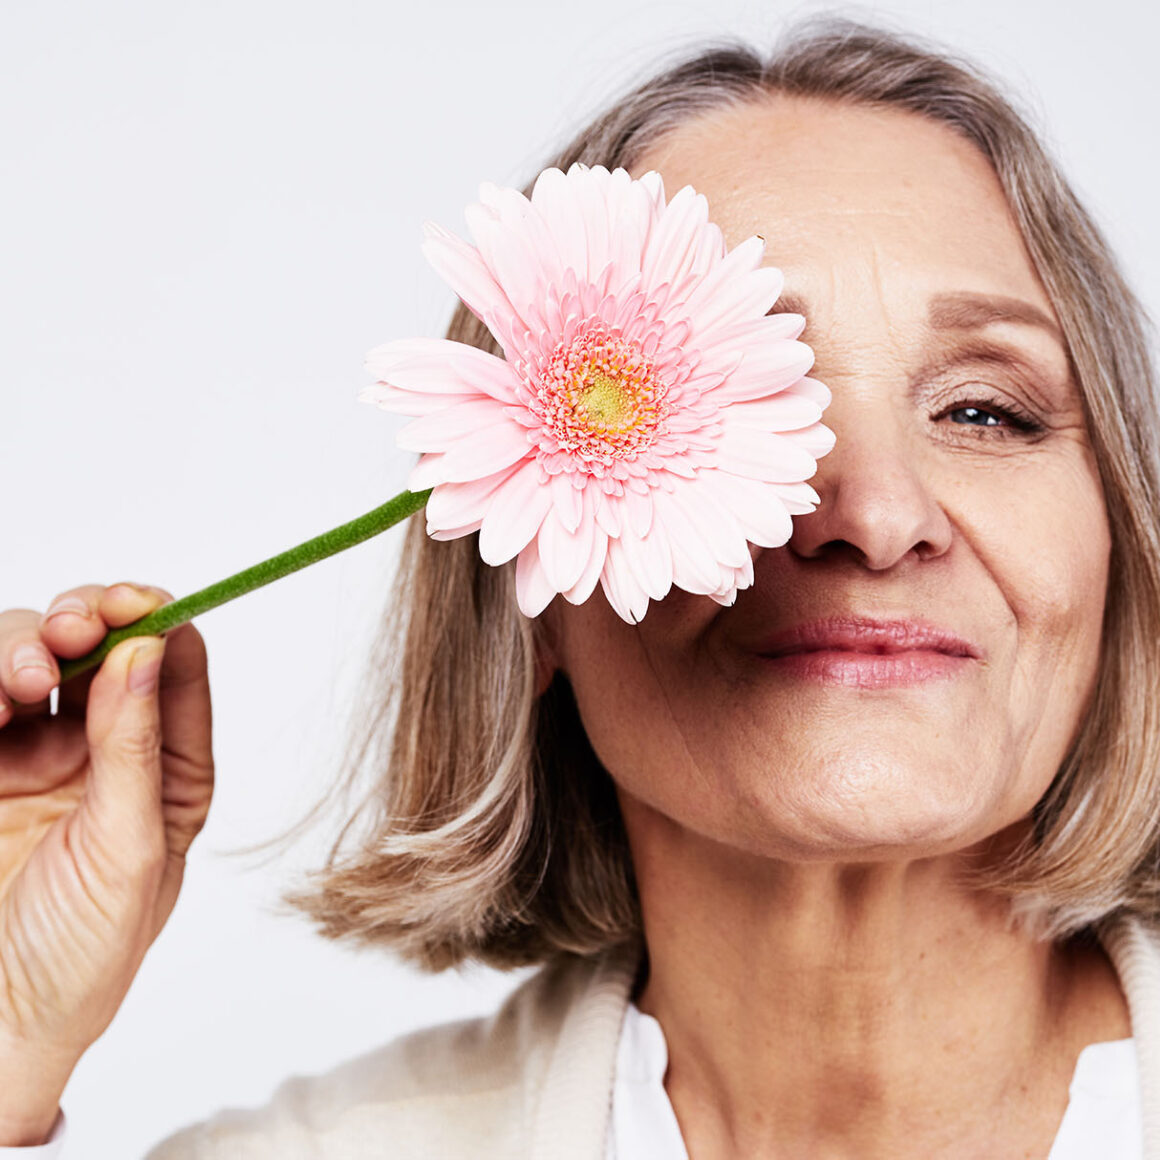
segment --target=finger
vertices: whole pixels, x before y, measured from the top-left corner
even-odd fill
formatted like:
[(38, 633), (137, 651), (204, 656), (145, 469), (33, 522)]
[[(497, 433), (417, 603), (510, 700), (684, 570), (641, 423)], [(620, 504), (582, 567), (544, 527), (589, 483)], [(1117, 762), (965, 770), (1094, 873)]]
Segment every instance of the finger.
[[(77, 650), (59, 654), (70, 657), (82, 656), (97, 646), (110, 629), (133, 623), (162, 605), (174, 599), (170, 593), (158, 587), (123, 582), (107, 587), (95, 586), (90, 594), (81, 596), (81, 590), (75, 590), (80, 599), (91, 600), (92, 617), (87, 622), (66, 614), (63, 620), (78, 622), (71, 625), (61, 623), (60, 634), (70, 633)], [(84, 717), (94, 672), (90, 670), (67, 681), (60, 686), (58, 711), (80, 718)]]
[(40, 707), (45, 703), (49, 693), (59, 682), (59, 668), (51, 652), (42, 642), (37, 626), (39, 615), (31, 610), (13, 610), (4, 614), (4, 625), (0, 640), (0, 693), (16, 713), (26, 706)]
[(99, 604), (105, 589), (102, 585), (90, 584), (73, 588), (59, 594), (52, 600), (40, 619), (39, 628), (41, 639), (54, 654), (61, 657), (73, 658), (83, 655), (95, 647), (107, 632), (107, 626), (99, 614)]
[(162, 605), (173, 601), (174, 597), (167, 590), (154, 586), (120, 582), (105, 589), (101, 598), (98, 611), (110, 627), (117, 627), (133, 622)]
[(82, 804), (83, 826), (103, 864), (102, 868), (113, 881), (139, 865), (161, 866), (166, 853), (161, 806), (161, 721), (157, 681), (166, 642), (158, 636), (121, 641), (106, 657), (92, 682), (86, 724), (91, 770)]
[(165, 654), (160, 675), (159, 697), (163, 754), (163, 809), (168, 847), (171, 853), (183, 856), (206, 820), (214, 783), (214, 765), (212, 753), (212, 714), (206, 652), (203, 638), (192, 624), (186, 623), (167, 633)]

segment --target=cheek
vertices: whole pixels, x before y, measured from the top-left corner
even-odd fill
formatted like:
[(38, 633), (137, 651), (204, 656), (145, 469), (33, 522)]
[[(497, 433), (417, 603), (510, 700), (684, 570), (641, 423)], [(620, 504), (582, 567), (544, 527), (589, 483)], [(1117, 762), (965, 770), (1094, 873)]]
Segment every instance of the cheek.
[(598, 758), (614, 779), (622, 783), (633, 781), (633, 774), (664, 762), (680, 762), (682, 730), (677, 727), (669, 691), (682, 685), (677, 675), (702, 621), (712, 613), (702, 606), (713, 602), (675, 590), (663, 601), (651, 603), (643, 624), (630, 626), (615, 614), (599, 592), (579, 607), (567, 605), (556, 612), (560, 667), (570, 681), (584, 729)]
[(1111, 541), (1102, 491), (1094, 464), (1085, 448), (1077, 446), (1044, 469), (1011, 472), (996, 489), (981, 488), (968, 520), (978, 553), (997, 584), (1014, 621), (1012, 691), (1017, 704), (1051, 706), (1042, 717), (1067, 731), (1077, 720), (1093, 684), (1098, 663)]

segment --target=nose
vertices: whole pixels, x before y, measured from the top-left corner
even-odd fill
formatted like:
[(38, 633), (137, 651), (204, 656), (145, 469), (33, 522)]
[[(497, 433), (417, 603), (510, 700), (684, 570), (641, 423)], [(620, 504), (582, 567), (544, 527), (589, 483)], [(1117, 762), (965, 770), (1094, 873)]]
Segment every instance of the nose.
[(818, 461), (818, 470), (810, 481), (821, 501), (814, 512), (795, 516), (787, 549), (804, 559), (846, 555), (873, 572), (888, 569), (913, 552), (920, 561), (940, 556), (950, 548), (953, 527), (937, 493), (937, 481), (931, 477), (931, 464), (888, 407), (863, 400), (857, 405), (830, 405), (822, 420), (835, 433), (835, 446)]

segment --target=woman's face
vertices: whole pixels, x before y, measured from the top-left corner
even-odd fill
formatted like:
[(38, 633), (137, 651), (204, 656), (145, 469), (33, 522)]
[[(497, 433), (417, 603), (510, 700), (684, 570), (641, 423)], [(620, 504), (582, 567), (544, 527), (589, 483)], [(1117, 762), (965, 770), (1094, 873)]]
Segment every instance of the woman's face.
[[(980, 154), (950, 130), (911, 114), (779, 97), (689, 122), (641, 160), (633, 174), (659, 169), (670, 195), (687, 183), (703, 194), (730, 247), (756, 232), (767, 239), (766, 260), (786, 273), (786, 293), (775, 309), (800, 311), (817, 360), (813, 372), (834, 394), (822, 420), (837, 437), (811, 481), (821, 500), (815, 513), (795, 516), (793, 536), (781, 549), (753, 549), (756, 582), (729, 609), (675, 588), (634, 627), (620, 620), (599, 592), (578, 608), (558, 598), (544, 615), (555, 644), (551, 657), (569, 676), (588, 737), (622, 793), (688, 830), (753, 853), (800, 860), (924, 856), (964, 848), (1025, 817), (1048, 786), (1076, 733), (1096, 675), (1110, 544), (1104, 502), (1079, 395), (1051, 305), (1027, 255), (996, 178)], [(921, 680), (875, 686), (762, 656), (771, 635), (820, 618), (922, 619), (962, 637), (975, 652)]]

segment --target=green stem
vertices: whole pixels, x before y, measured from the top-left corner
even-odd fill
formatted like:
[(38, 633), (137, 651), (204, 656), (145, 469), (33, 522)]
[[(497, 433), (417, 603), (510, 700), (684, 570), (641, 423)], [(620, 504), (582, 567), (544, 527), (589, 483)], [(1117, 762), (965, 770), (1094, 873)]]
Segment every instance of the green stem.
[(62, 683), (99, 664), (118, 642), (130, 637), (162, 634), (213, 608), (372, 537), (422, 509), (431, 493), (430, 489), (416, 493), (405, 490), (381, 506), (362, 516), (183, 598), (166, 604), (136, 621), (110, 631), (95, 649), (80, 658), (59, 661)]

